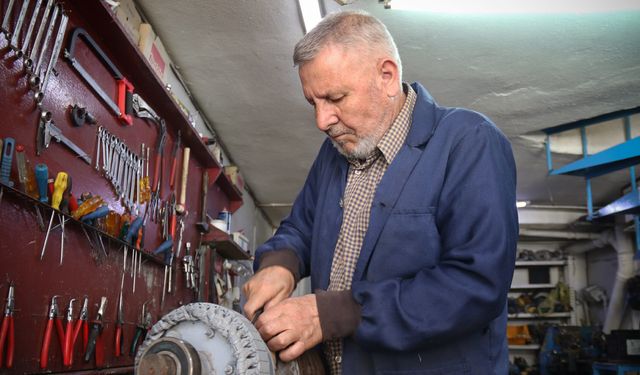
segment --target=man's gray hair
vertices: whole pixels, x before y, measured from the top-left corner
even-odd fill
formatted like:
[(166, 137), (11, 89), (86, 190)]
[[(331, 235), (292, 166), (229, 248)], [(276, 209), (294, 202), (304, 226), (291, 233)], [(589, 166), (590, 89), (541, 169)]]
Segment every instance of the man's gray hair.
[(321, 49), (332, 43), (346, 47), (355, 47), (366, 48), (372, 53), (383, 51), (394, 59), (398, 67), (400, 79), (402, 79), (402, 63), (395, 42), (385, 25), (375, 17), (364, 11), (344, 11), (329, 14), (295, 45), (293, 58), (295, 67), (314, 59)]

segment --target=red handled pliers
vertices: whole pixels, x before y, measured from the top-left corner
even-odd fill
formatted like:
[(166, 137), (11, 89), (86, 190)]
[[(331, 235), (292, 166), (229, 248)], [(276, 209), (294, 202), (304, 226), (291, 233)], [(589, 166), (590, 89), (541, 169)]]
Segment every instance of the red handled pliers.
[(76, 299), (72, 298), (69, 302), (66, 315), (66, 324), (64, 337), (63, 356), (63, 366), (71, 366), (73, 359), (73, 349), (75, 341), (73, 338), (74, 325), (73, 324), (73, 303)]
[(15, 341), (13, 313), (14, 307), (14, 285), (12, 281), (10, 284), (6, 301), (4, 316), (0, 330), (0, 368), (2, 368), (5, 345), (5, 340), (7, 340), (6, 353), (6, 368), (11, 368), (13, 365)]
[(43, 340), (40, 357), (40, 368), (43, 369), (47, 368), (49, 350), (50, 344), (54, 321), (56, 326), (60, 347), (63, 352), (63, 358), (64, 356), (64, 331), (61, 320), (59, 318), (59, 313), (56, 299), (60, 296), (57, 295), (52, 297), (49, 310), (48, 317)]
[[(83, 305), (81, 309), (79, 318), (76, 323), (74, 330), (73, 337), (73, 346), (74, 346), (80, 332), (80, 329), (83, 328), (83, 347), (82, 352), (85, 352), (88, 341), (89, 330), (88, 321), (88, 297), (84, 297)], [(72, 358), (73, 354), (71, 354), (71, 362)], [(73, 353), (73, 347), (72, 350)]]

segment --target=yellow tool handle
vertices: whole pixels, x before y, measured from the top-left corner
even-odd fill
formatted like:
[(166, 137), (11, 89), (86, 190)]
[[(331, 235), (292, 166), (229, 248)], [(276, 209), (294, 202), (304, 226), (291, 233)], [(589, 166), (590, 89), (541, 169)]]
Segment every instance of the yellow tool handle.
[(67, 186), (68, 174), (64, 172), (58, 172), (54, 184), (54, 191), (52, 197), (52, 208), (59, 209), (62, 200), (62, 196), (65, 191)]

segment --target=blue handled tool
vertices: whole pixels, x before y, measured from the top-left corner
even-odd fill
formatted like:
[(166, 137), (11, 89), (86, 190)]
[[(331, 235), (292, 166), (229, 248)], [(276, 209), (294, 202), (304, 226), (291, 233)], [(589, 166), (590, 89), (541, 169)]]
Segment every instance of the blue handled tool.
[(138, 232), (143, 222), (142, 217), (137, 217), (130, 226), (124, 238), (124, 242), (134, 245), (132, 242), (133, 238), (137, 238)]
[(35, 170), (36, 179), (40, 198), (39, 197), (40, 202), (47, 203), (48, 201), (48, 181), (49, 177), (48, 172), (48, 168), (46, 164), (40, 163), (36, 165)]
[(86, 224), (92, 220), (106, 216), (109, 212), (110, 211), (108, 206), (104, 205), (92, 212), (84, 216), (80, 219), (80, 221)]
[(4, 143), (2, 153), (2, 160), (0, 168), (0, 182), (10, 187), (14, 187), (14, 183), (10, 179), (12, 164), (13, 155), (15, 147), (15, 140), (8, 137), (4, 139)]

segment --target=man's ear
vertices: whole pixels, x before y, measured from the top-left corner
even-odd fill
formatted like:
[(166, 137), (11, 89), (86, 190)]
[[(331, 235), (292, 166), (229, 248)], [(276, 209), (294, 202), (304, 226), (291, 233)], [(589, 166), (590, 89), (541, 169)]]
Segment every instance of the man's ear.
[(385, 58), (380, 61), (379, 67), (379, 74), (381, 81), (383, 89), (387, 94), (388, 97), (394, 97), (400, 94), (399, 72), (397, 64), (389, 58)]

